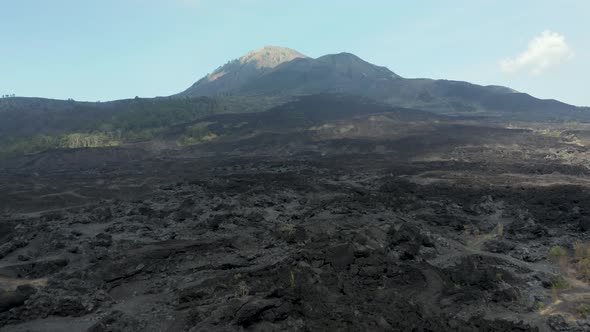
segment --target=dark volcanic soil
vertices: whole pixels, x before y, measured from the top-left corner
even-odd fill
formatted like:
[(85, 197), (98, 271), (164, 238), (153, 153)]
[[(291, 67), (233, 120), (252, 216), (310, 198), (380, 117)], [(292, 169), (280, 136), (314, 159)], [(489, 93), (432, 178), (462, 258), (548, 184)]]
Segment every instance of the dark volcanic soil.
[[(548, 260), (547, 253), (556, 244), (572, 252), (575, 241), (590, 241), (590, 191), (584, 141), (574, 144), (527, 129), (462, 121), (429, 126), (414, 119), (396, 125), (401, 128), (377, 139), (363, 134), (372, 119), (358, 118), (350, 124), (339, 119), (327, 126), (312, 129), (314, 134), (268, 132), (237, 141), (227, 140), (184, 149), (153, 152), (135, 147), (57, 151), (4, 161), (0, 182), (0, 330), (5, 331), (552, 331), (590, 331), (590, 322), (577, 308), (590, 300), (590, 287)], [(552, 287), (561, 278), (570, 282), (568, 289)]]

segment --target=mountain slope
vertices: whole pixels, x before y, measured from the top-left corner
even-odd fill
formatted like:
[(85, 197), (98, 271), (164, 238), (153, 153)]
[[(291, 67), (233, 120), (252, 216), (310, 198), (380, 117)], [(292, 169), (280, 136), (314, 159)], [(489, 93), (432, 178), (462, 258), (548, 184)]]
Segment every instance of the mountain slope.
[(219, 95), (239, 89), (245, 84), (271, 71), (280, 64), (291, 61), (295, 59), (307, 58), (306, 56), (294, 50), (288, 48), (273, 46), (265, 46), (265, 47), (249, 52), (238, 59), (233, 60), (220, 67), (199, 81), (182, 93), (182, 95), (195, 96), (208, 96)]
[(484, 86), (458, 81), (423, 79), (409, 79), (403, 78), (386, 68), (369, 63), (350, 53), (343, 53), (327, 55), (314, 59), (292, 50), (278, 47), (270, 47), (251, 52), (227, 64), (200, 80), (180, 95), (191, 96), (235, 95), (242, 96), (288, 96), (309, 95), (321, 93), (344, 93), (358, 95), (389, 103), (395, 106), (414, 108), (449, 114), (475, 113), (514, 118), (528, 117), (532, 120), (570, 119), (587, 116), (580, 108), (553, 100), (543, 100), (500, 86)]
[(267, 74), (246, 84), (236, 92), (243, 94), (284, 94), (288, 95), (324, 93), (350, 93), (362, 95), (366, 95), (383, 83), (398, 81), (402, 78), (386, 68), (373, 65), (349, 53), (340, 53), (338, 54), (328, 55), (315, 59), (298, 59), (283, 64)]

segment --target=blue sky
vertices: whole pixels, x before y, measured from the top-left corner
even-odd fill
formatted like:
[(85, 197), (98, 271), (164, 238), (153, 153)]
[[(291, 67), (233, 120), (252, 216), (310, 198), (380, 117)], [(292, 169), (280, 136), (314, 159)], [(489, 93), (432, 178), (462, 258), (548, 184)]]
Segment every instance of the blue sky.
[(20, 96), (36, 96), (94, 101), (127, 98), (137, 96), (148, 97), (168, 95), (182, 91), (198, 79), (233, 58), (265, 45), (287, 46), (313, 57), (345, 51), (353, 53), (372, 63), (385, 66), (405, 77), (446, 78), (484, 84), (504, 85), (543, 98), (553, 98), (579, 105), (590, 105), (588, 82), (590, 75), (590, 0), (550, 1), (543, 0), (495, 1), (479, 0), (417, 1), (216, 0), (0, 0), (0, 30), (3, 36), (0, 45), (0, 94), (14, 93)]

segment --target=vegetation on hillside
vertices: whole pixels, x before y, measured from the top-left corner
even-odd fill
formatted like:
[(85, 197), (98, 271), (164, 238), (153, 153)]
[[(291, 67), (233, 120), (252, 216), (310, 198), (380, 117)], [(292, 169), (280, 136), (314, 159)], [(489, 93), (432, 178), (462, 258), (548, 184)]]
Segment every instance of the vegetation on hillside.
[(178, 144), (183, 146), (196, 144), (214, 139), (218, 136), (214, 133), (210, 132), (208, 128), (209, 122), (200, 122), (186, 128), (183, 134), (178, 138)]
[(553, 245), (548, 253), (548, 258), (559, 266), (561, 270), (573, 277), (586, 281), (590, 281), (590, 243), (586, 242), (576, 242), (574, 245), (574, 251), (572, 256), (565, 248), (558, 245)]
[(215, 138), (202, 124), (193, 125), (194, 121), (214, 114), (252, 112), (263, 111), (282, 103), (284, 99), (268, 97), (250, 97), (184, 98), (131, 99), (106, 103), (87, 103), (67, 102), (50, 109), (43, 109), (43, 104), (36, 100), (23, 100), (0, 106), (4, 122), (0, 126), (0, 156), (32, 153), (59, 148), (79, 148), (117, 146), (126, 143), (146, 141), (158, 138), (172, 128), (187, 123), (187, 128), (176, 138), (180, 145), (191, 145)]

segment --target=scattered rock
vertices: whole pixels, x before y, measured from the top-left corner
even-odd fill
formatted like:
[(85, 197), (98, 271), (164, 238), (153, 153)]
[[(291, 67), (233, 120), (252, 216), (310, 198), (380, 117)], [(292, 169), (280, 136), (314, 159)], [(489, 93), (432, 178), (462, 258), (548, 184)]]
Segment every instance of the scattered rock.
[(326, 253), (325, 257), (326, 261), (330, 263), (336, 270), (342, 270), (346, 269), (349, 265), (353, 263), (355, 259), (354, 250), (350, 244), (341, 244), (339, 245), (333, 246), (326, 249)]
[(505, 254), (512, 250), (516, 247), (513, 243), (505, 240), (497, 239), (491, 239), (493, 240), (486, 241), (484, 244), (484, 249), (487, 251), (494, 253), (500, 253)]
[(105, 233), (100, 233), (95, 236), (95, 240), (92, 243), (93, 246), (98, 247), (109, 247), (113, 244), (112, 235)]
[(554, 331), (569, 331), (573, 330), (571, 328), (563, 316), (559, 315), (551, 315), (547, 320), (547, 325)]
[(235, 320), (238, 325), (246, 327), (250, 326), (257, 322), (261, 320), (265, 311), (279, 306), (280, 302), (278, 299), (271, 299), (267, 300), (254, 298), (245, 304), (236, 312), (235, 316)]

